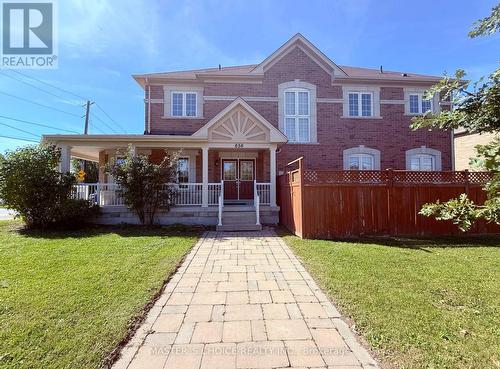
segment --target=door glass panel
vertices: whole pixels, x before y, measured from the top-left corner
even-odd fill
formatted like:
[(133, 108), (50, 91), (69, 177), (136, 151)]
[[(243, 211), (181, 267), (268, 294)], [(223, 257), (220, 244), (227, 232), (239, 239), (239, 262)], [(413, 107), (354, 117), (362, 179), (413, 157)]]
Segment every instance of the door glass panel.
[(236, 162), (232, 162), (225, 161), (223, 164), (223, 176), (224, 180), (236, 180), (236, 173), (237, 175), (236, 166)]
[(240, 164), (240, 180), (253, 180), (253, 161), (241, 161)]

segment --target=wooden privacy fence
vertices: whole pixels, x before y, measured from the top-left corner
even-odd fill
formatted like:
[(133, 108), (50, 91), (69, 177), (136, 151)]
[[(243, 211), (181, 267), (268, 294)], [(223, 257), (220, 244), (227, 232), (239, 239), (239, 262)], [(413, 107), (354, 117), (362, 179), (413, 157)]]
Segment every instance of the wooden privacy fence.
[[(487, 197), (482, 188), (491, 175), (487, 172), (425, 172), (388, 170), (382, 171), (339, 171), (307, 170), (303, 165), (303, 157), (287, 164), (288, 171), (278, 178), (278, 195), (281, 223), (291, 231), (302, 238), (319, 238), (328, 239), (340, 237), (349, 237), (383, 235), (431, 236), (436, 235), (456, 235), (461, 233), (456, 226), (447, 221), (438, 221), (418, 214), (423, 204), (437, 201), (445, 201), (465, 193), (476, 203), (482, 204)], [(477, 222), (468, 234), (500, 233), (500, 227), (486, 222)]]

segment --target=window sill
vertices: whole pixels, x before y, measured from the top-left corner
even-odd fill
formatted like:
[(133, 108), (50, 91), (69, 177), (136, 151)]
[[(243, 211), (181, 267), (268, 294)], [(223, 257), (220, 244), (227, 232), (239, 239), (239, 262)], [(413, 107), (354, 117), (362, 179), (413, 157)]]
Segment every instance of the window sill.
[(369, 119), (367, 120), (374, 119), (383, 119), (383, 117), (379, 116), (372, 116), (368, 117), (362, 116), (342, 116), (339, 118), (344, 119), (359, 119), (364, 120)]
[(197, 120), (206, 119), (203, 117), (196, 116), (194, 117), (187, 117), (183, 116), (179, 117), (169, 116), (161, 116), (161, 119), (179, 120)]
[(287, 144), (294, 145), (317, 145), (320, 143), (316, 142), (292, 142), (288, 141)]

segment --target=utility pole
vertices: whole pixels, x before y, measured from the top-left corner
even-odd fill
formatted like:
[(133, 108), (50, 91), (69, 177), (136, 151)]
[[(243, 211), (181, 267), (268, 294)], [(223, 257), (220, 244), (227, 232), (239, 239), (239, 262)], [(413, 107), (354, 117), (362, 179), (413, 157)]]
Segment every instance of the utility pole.
[(94, 104), (94, 102), (88, 101), (87, 100), (86, 107), (86, 113), (84, 117), (85, 117), (85, 121), (84, 134), (86, 135), (88, 134), (88, 130), (90, 114), (90, 106)]

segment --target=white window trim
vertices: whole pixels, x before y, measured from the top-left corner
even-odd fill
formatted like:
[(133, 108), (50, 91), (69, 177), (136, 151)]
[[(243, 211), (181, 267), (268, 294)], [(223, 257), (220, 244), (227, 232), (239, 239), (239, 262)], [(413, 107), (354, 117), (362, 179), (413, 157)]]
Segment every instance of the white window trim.
[[(203, 108), (204, 88), (196, 86), (168, 85), (163, 86), (164, 93), (164, 97), (163, 101), (164, 109), (162, 119), (203, 119)], [(173, 116), (172, 113), (173, 108), (172, 103), (173, 93), (196, 93), (196, 116)], [(184, 109), (185, 103), (185, 95), (183, 98), (183, 115), (185, 111)]]
[(317, 135), (317, 94), (315, 85), (299, 80), (295, 80), (293, 81), (285, 82), (278, 85), (278, 114), (279, 128), (281, 132), (285, 133), (285, 90), (296, 89), (307, 90), (309, 93), (309, 142), (301, 142), (297, 141), (289, 142), (289, 144), (317, 144), (318, 140)]
[[(425, 99), (424, 98), (425, 93), (410, 93), (408, 96), (409, 103), (409, 107), (408, 108), (409, 114), (416, 115), (421, 115), (426, 113), (428, 111), (423, 111), (422, 104)], [(410, 105), (411, 96), (417, 96), (417, 100), (418, 110), (417, 112), (411, 112), (411, 103)], [(434, 110), (434, 104), (432, 99), (430, 99), (431, 108), (431, 112), (435, 111)]]
[[(343, 114), (342, 118), (355, 119), (383, 119), (380, 115), (380, 87), (373, 86), (350, 86), (346, 85), (342, 86), (343, 96)], [(362, 99), (361, 94), (368, 94), (369, 92), (372, 96), (371, 101), (371, 116), (362, 116)], [(358, 97), (358, 116), (349, 116), (349, 94), (354, 93), (359, 94)]]
[[(295, 141), (288, 141), (291, 143), (309, 143), (311, 140), (311, 104), (310, 91), (306, 89), (302, 88), (289, 88), (284, 90), (283, 94), (284, 94), (283, 98), (285, 103), (285, 109), (284, 113), (285, 125), (286, 127), (286, 119), (290, 118), (295, 120)], [(299, 138), (299, 122), (300, 118), (307, 118), (309, 122), (308, 125), (308, 140), (302, 142)], [(286, 94), (292, 92), (295, 94), (295, 114), (291, 115), (286, 115)], [(301, 115), (299, 112), (299, 92), (307, 92), (308, 114), (306, 115)]]
[(411, 170), (411, 160), (413, 156), (420, 155), (428, 155), (434, 157), (434, 171), (442, 171), (442, 156), (439, 150), (432, 149), (425, 146), (421, 146), (420, 148), (416, 148), (412, 149), (406, 151), (405, 156), (406, 154), (406, 170)]
[(344, 170), (349, 170), (349, 158), (354, 155), (358, 155), (362, 154), (365, 155), (369, 155), (373, 157), (373, 170), (380, 170), (380, 151), (376, 149), (370, 148), (361, 145), (353, 148), (345, 149), (343, 152), (343, 166)]
[[(195, 91), (171, 91), (170, 99), (171, 103), (170, 104), (171, 108), (170, 112), (170, 116), (174, 118), (193, 118), (198, 116), (198, 93)], [(182, 115), (180, 116), (174, 116), (173, 111), (174, 108), (173, 99), (174, 94), (181, 94), (183, 98), (182, 103)], [(186, 98), (187, 94), (194, 94), (196, 98), (195, 103), (195, 114), (192, 116), (187, 116), (186, 110), (187, 108), (187, 100)]]
[[(354, 95), (353, 94), (357, 95), (358, 105), (358, 115), (350, 115), (350, 112), (351, 114), (349, 107), (347, 112), (349, 117), (356, 118), (369, 118), (373, 117), (373, 101), (374, 99), (373, 92), (353, 91), (349, 91), (347, 92), (348, 104), (349, 104), (350, 95)], [(370, 115), (366, 116), (362, 115), (362, 95), (370, 95)]]
[[(422, 99), (425, 93), (426, 89), (418, 88), (405, 88), (404, 91), (405, 111), (405, 115), (414, 116), (422, 115), (426, 112), (422, 112)], [(410, 95), (418, 95), (418, 105), (419, 113), (410, 113)], [(439, 95), (435, 94), (431, 101), (431, 112), (435, 114), (439, 113), (440, 109), (439, 104)]]

